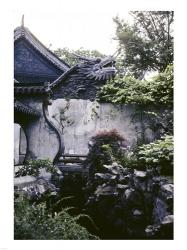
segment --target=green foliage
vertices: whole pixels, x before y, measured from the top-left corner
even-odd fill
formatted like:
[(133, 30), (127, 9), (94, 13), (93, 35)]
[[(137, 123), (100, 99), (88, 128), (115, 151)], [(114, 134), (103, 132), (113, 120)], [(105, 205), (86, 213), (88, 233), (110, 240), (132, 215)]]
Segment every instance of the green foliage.
[(29, 160), (25, 162), (24, 166), (19, 169), (16, 173), (16, 177), (29, 175), (37, 177), (40, 173), (40, 169), (44, 168), (46, 171), (47, 172), (54, 174), (58, 174), (57, 170), (56, 169), (53, 165), (51, 161), (49, 160), (41, 160), (37, 159), (39, 160)]
[(117, 162), (125, 168), (136, 169), (140, 168), (139, 167), (139, 164), (136, 153), (131, 151), (127, 151), (125, 152), (121, 152), (121, 153), (118, 158), (118, 161)]
[(167, 65), (173, 63), (173, 27), (174, 15), (173, 11), (131, 11), (130, 14), (133, 18), (133, 23), (134, 24), (130, 25), (122, 19), (118, 17), (114, 18), (114, 21), (116, 25), (116, 38), (119, 43), (119, 52), (123, 60), (123, 66), (137, 78), (141, 78), (147, 71), (157, 71), (162, 72), (166, 69)]
[(45, 202), (40, 203), (38, 204), (32, 203), (24, 197), (22, 199), (18, 198), (15, 202), (15, 208), (14, 212), (15, 212), (14, 220), (15, 224), (14, 229), (14, 238), (17, 240), (31, 239), (36, 240), (79, 240), (98, 239), (97, 237), (90, 234), (84, 227), (80, 226), (77, 222), (81, 216), (73, 217), (68, 214), (66, 209), (62, 209), (62, 211), (58, 213), (53, 214), (48, 210)]
[(101, 151), (104, 153), (102, 154), (106, 157), (102, 160), (106, 162), (103, 163), (106, 163), (107, 158), (109, 162), (115, 161), (115, 157), (114, 154), (115, 156), (114, 148), (111, 147), (113, 146), (109, 144), (105, 144), (101, 146)]
[(160, 139), (148, 144), (143, 145), (139, 147), (139, 150), (137, 155), (140, 162), (140, 164), (144, 164), (145, 165), (147, 169), (151, 169), (160, 168), (161, 174), (172, 175), (173, 173), (173, 136), (166, 135)]
[(118, 131), (114, 129), (109, 131), (106, 130), (98, 132), (96, 135), (91, 138), (91, 142), (90, 149), (89, 153), (85, 162), (85, 165), (89, 165), (90, 167), (90, 173), (91, 175), (96, 172), (102, 172), (103, 165), (106, 164), (110, 164), (115, 161), (118, 161), (121, 154), (122, 149), (121, 148), (122, 144), (125, 143), (125, 139), (117, 132)]
[(75, 50), (71, 50), (65, 47), (61, 49), (59, 48), (53, 52), (57, 55), (57, 56), (63, 60), (71, 66), (73, 66), (79, 63), (81, 61), (74, 55), (78, 55), (88, 57), (103, 57), (105, 56), (96, 50), (86, 50), (82, 48)]
[(126, 76), (124, 77), (117, 75), (114, 80), (109, 82), (104, 86), (103, 86), (101, 90), (98, 94), (97, 99), (101, 102), (110, 102), (116, 104), (125, 104), (130, 103), (144, 105), (166, 105), (171, 107), (173, 103), (173, 65), (169, 65), (164, 72), (159, 74), (148, 81), (144, 80), (138, 80), (131, 76)]
[(124, 152), (121, 151), (118, 155), (117, 160), (118, 158), (117, 162), (124, 167), (133, 169), (146, 170), (150, 170), (154, 172), (156, 171), (157, 174), (168, 175), (173, 175), (173, 136), (168, 135), (164, 135), (160, 140), (157, 140), (148, 144), (143, 144), (139, 146), (138, 146), (132, 151), (127, 150)]
[(145, 117), (148, 118), (148, 122), (147, 122), (150, 129), (155, 133), (158, 131), (159, 131), (159, 134), (163, 136), (164, 134), (168, 134), (172, 135), (173, 133), (173, 110), (169, 109), (162, 110), (160, 113), (159, 110), (154, 111), (146, 111), (150, 109), (148, 108), (144, 110)]
[(163, 73), (161, 73), (154, 77), (150, 82), (150, 89), (151, 95), (155, 102), (159, 104), (168, 105), (172, 106), (173, 102), (173, 65), (168, 65)]
[(67, 199), (63, 201), (60, 205), (67, 206), (76, 207), (79, 209), (84, 207), (85, 198), (84, 195), (84, 187), (86, 183), (87, 177), (87, 176), (82, 173), (75, 173), (71, 172), (73, 173), (63, 173), (63, 180), (60, 187), (59, 193), (60, 197), (74, 197), (71, 199)]
[(132, 152), (128, 149), (122, 150), (120, 146), (119, 140), (115, 136), (111, 140), (111, 135), (107, 136), (105, 131), (104, 134), (100, 133), (93, 138), (94, 142), (89, 153), (87, 163), (89, 162), (91, 167), (90, 170), (95, 173), (96, 172), (102, 171), (102, 166), (105, 164), (110, 164), (115, 161), (124, 167), (134, 169), (146, 170), (150, 169), (159, 172), (164, 175), (173, 175), (173, 136), (165, 135), (159, 140), (157, 140), (148, 144), (143, 144), (136, 147)]

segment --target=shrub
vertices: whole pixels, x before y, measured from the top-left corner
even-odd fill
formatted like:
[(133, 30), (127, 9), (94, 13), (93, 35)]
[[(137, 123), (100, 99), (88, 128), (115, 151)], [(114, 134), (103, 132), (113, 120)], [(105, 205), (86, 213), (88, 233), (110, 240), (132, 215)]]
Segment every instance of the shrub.
[(81, 216), (74, 217), (70, 216), (67, 212), (68, 209), (64, 209), (59, 213), (53, 214), (47, 210), (46, 203), (44, 202), (37, 204), (31, 204), (29, 200), (24, 197), (21, 200), (20, 197), (15, 201), (14, 232), (14, 239), (19, 240), (33, 239), (34, 240), (78, 240), (99, 239), (95, 236), (90, 234), (84, 227), (80, 226), (77, 222)]
[(94, 141), (98, 143), (99, 141), (102, 144), (108, 144), (118, 142), (116, 143), (121, 142), (125, 140), (123, 136), (122, 137), (116, 129), (114, 129), (107, 131), (108, 130), (101, 131), (96, 134), (96, 135), (91, 138)]
[(163, 136), (166, 134), (173, 134), (173, 110), (171, 109), (160, 110), (150, 111), (150, 107), (147, 107), (147, 109), (144, 109), (144, 116), (150, 129), (155, 133), (159, 130), (159, 134)]
[(173, 65), (168, 65), (165, 71), (159, 74), (148, 81), (144, 80), (140, 80), (128, 75), (124, 76), (116, 75), (115, 79), (108, 82), (100, 91), (97, 96), (98, 101), (103, 102), (110, 102), (116, 104), (129, 104), (127, 103), (143, 105), (145, 106), (149, 104), (150, 105), (164, 105), (172, 108), (173, 102)]
[(45, 168), (46, 171), (51, 173), (54, 174), (58, 174), (57, 170), (56, 169), (53, 165), (51, 161), (49, 160), (30, 160), (26, 161), (23, 167), (19, 169), (16, 173), (16, 177), (29, 175), (37, 177), (40, 173), (40, 169)]
[(138, 159), (140, 163), (145, 165), (147, 169), (156, 169), (156, 168), (160, 169), (160, 173), (164, 175), (173, 175), (173, 136), (166, 135), (160, 139), (148, 144), (143, 145), (139, 147), (138, 155)]
[(117, 131), (117, 130), (114, 129), (109, 131), (106, 130), (98, 132), (96, 135), (91, 138), (90, 149), (87, 159), (85, 162), (85, 165), (89, 165), (90, 167), (90, 173), (91, 175), (96, 172), (102, 172), (104, 163), (105, 164), (110, 164), (115, 161), (118, 161), (120, 156), (122, 152), (123, 151), (121, 146), (125, 143), (125, 141), (124, 137), (120, 135)]
[(128, 152), (123, 152), (119, 155), (119, 159), (118, 161), (123, 167), (133, 169), (138, 169), (140, 167), (139, 164), (136, 153), (135, 153), (131, 151), (126, 151)]

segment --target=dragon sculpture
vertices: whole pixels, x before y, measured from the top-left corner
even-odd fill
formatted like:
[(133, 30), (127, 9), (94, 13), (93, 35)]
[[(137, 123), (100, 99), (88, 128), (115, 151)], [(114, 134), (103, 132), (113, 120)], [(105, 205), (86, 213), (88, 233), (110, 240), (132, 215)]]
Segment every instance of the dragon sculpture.
[(77, 65), (71, 67), (61, 60), (41, 43), (24, 25), (24, 19), (21, 26), (15, 29), (14, 36), (15, 51), (14, 62), (15, 65), (14, 70), (15, 79), (14, 86), (14, 96), (15, 100), (14, 104), (15, 116), (14, 115), (15, 122), (21, 125), (25, 133), (27, 140), (27, 150), (25, 160), (30, 159), (49, 159), (55, 163), (64, 152), (64, 144), (61, 129), (54, 124), (49, 112), (48, 107), (54, 100), (60, 98), (94, 100), (99, 89), (110, 79), (115, 76), (115, 59), (111, 56), (104, 58), (89, 58), (77, 56), (80, 61)]
[(26, 135), (27, 141), (27, 150), (25, 160), (30, 159), (49, 159), (55, 163), (64, 152), (64, 147), (63, 136), (60, 129), (54, 124), (49, 115), (48, 106), (52, 104), (52, 100), (59, 98), (94, 100), (100, 87), (104, 85), (108, 79), (112, 79), (114, 76), (116, 71), (114, 66), (115, 62), (114, 57), (107, 57), (103, 59), (97, 58), (92, 58), (78, 57), (81, 61), (77, 65), (67, 68), (65, 72), (54, 81), (50, 83), (46, 83), (34, 85), (22, 83), (15, 80), (14, 92), (15, 94), (15, 121), (21, 125)]
[(111, 56), (103, 58), (89, 58), (76, 55), (79, 59), (80, 63), (72, 67), (64, 73), (57, 79), (49, 85), (49, 86), (52, 91), (52, 99), (61, 98), (70, 98), (87, 99), (94, 100), (97, 92), (100, 88), (102, 86), (109, 80), (113, 78), (116, 72), (115, 65), (115, 59)]

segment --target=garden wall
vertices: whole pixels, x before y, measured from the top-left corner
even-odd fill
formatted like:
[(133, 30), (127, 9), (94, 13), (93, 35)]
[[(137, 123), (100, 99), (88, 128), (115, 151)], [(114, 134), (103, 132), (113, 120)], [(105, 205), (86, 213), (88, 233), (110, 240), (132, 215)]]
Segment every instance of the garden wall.
[(19, 154), (20, 150), (19, 152), (20, 140), (20, 125), (16, 124), (14, 124), (14, 163), (15, 165), (19, 163)]
[[(125, 137), (127, 145), (131, 146), (135, 145), (137, 141), (143, 136), (145, 141), (150, 141), (154, 140), (156, 135), (147, 127), (147, 121), (144, 116), (142, 112), (138, 108), (138, 106), (130, 104), (126, 105), (115, 105), (107, 103), (100, 104), (96, 102), (92, 102), (88, 100), (80, 100), (74, 99), (68, 100), (62, 99), (54, 100), (51, 106), (49, 106), (49, 114), (53, 121), (55, 125), (59, 127), (63, 131), (65, 147), (65, 153), (74, 154), (88, 154), (88, 142), (90, 138), (98, 132), (104, 130), (116, 129), (121, 134)], [(15, 124), (15, 147), (14, 151), (15, 157), (15, 163), (18, 163), (18, 158), (19, 152), (23, 144), (26, 146), (27, 143), (19, 142), (20, 127)]]
[(132, 146), (136, 144), (137, 140), (141, 138), (143, 132), (145, 141), (150, 141), (154, 140), (155, 134), (148, 128), (145, 129), (147, 121), (144, 118), (141, 112), (138, 111), (138, 107), (134, 105), (125, 105), (101, 104), (87, 100), (78, 100), (74, 99), (68, 100), (62, 99), (58, 99), (52, 102), (54, 103), (49, 107), (49, 113), (53, 120), (55, 124), (59, 126), (60, 122), (64, 126), (63, 130), (65, 146), (65, 152), (73, 154), (86, 154), (88, 151), (88, 142), (90, 137), (94, 135), (98, 132), (106, 129), (108, 130), (115, 129), (121, 133), (126, 139), (127, 145)]

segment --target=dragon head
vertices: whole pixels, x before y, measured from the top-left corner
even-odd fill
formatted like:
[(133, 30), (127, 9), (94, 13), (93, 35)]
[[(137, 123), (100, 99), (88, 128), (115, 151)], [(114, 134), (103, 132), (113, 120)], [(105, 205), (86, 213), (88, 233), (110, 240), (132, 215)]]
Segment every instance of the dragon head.
[(115, 59), (111, 56), (110, 56), (103, 58), (89, 58), (76, 55), (81, 61), (81, 62), (78, 66), (78, 72), (85, 75), (88, 78), (92, 79), (96, 81), (100, 81), (102, 80), (104, 81), (109, 80), (113, 78), (116, 72), (115, 65)]
[(50, 84), (53, 92), (53, 98), (73, 98), (95, 100), (96, 95), (99, 90), (106, 82), (108, 80), (112, 79), (115, 75), (116, 71), (115, 66), (115, 59), (111, 56), (103, 58), (88, 58), (73, 54), (79, 59), (79, 63), (73, 66), (67, 71), (60, 76), (60, 77)]

